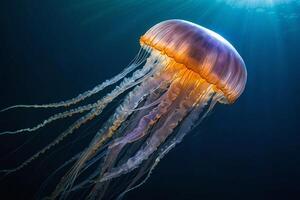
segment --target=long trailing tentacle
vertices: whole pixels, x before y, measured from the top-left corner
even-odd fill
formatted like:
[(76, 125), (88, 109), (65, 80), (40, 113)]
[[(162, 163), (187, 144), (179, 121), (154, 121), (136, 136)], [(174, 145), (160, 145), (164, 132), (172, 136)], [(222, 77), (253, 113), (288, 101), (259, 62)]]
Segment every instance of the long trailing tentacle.
[(128, 74), (134, 70), (143, 63), (148, 55), (148, 50), (140, 49), (137, 55), (132, 61), (127, 68), (126, 68), (120, 73), (114, 77), (105, 81), (102, 83), (94, 87), (94, 88), (83, 93), (78, 95), (78, 96), (68, 100), (55, 103), (46, 104), (38, 105), (39, 104), (33, 105), (16, 105), (5, 108), (1, 110), (0, 111), (1, 112), (2, 112), (16, 108), (48, 108), (67, 107), (77, 103), (97, 93), (98, 93), (108, 86), (114, 84), (122, 79)]
[[(184, 99), (178, 99), (174, 105), (175, 107), (178, 102), (178, 106), (174, 110), (170, 112), (163, 125), (155, 131), (153, 135), (147, 141), (145, 146), (141, 149), (132, 157), (128, 159), (126, 163), (125, 163), (120, 166), (113, 168), (111, 171), (107, 172), (101, 177), (100, 182), (109, 180), (116, 177), (120, 176), (122, 174), (127, 173), (131, 171), (137, 167), (154, 152), (165, 139), (171, 134), (173, 130), (184, 117), (189, 110), (195, 103), (197, 95), (198, 90), (193, 90), (189, 93), (190, 90), (185, 87), (185, 91), (181, 91), (181, 98), (184, 97)], [(186, 96), (182, 93), (186, 93)]]
[[(109, 146), (106, 160), (104, 163), (109, 166), (111, 166), (109, 162), (107, 160), (114, 160), (118, 155), (118, 154), (124, 146), (130, 143), (132, 143), (144, 137), (148, 132), (148, 131), (151, 127), (151, 125), (155, 124), (158, 119), (165, 113), (167, 112), (169, 107), (172, 103), (175, 98), (177, 97), (179, 92), (174, 91), (174, 90), (178, 89), (173, 86), (173, 87), (169, 88), (167, 92), (160, 98), (162, 98), (160, 104), (149, 113), (142, 117), (137, 125), (133, 130), (128, 133), (127, 133), (122, 137), (116, 138), (113, 143)], [(103, 167), (102, 171), (106, 171), (105, 167)], [(173, 91), (175, 92), (170, 92)]]
[[(161, 154), (160, 153), (157, 157), (154, 162), (151, 166), (146, 176), (141, 182), (136, 185), (132, 187), (130, 186), (124, 191), (119, 195), (118, 196), (116, 200), (121, 200), (124, 196), (125, 195), (129, 192), (136, 189), (144, 184), (150, 177), (152, 173), (152, 172), (159, 162), (163, 157), (165, 155), (166, 155), (169, 150), (170, 149), (165, 149), (166, 153)], [(142, 173), (141, 173), (138, 178), (144, 174)]]
[[(51, 179), (60, 171), (67, 166), (79, 159), (82, 153), (83, 152), (80, 152), (78, 153), (64, 163), (58, 168), (48, 176), (48, 178), (44, 181), (39, 190), (38, 194), (36, 195), (36, 199), (40, 199), (43, 191)], [(98, 162), (105, 154), (105, 151), (102, 151), (91, 160), (87, 163), (80, 173), (82, 173), (91, 166)], [(93, 176), (97, 176), (95, 175), (90, 175), (89, 178), (77, 185), (79, 189), (80, 187), (79, 185), (83, 185), (87, 183), (88, 181), (88, 180), (92, 179)], [(95, 170), (95, 171), (93, 174), (99, 173), (99, 170)], [(47, 197), (43, 199), (52, 199), (48, 197)], [(77, 190), (72, 188), (71, 192), (72, 191)]]
[(156, 100), (152, 102), (141, 107), (139, 107), (131, 111), (138, 111), (147, 109), (155, 106), (159, 104), (160, 104), (160, 103), (163, 99), (163, 97), (161, 97)]
[(100, 176), (107, 171), (109, 171), (113, 165), (116, 161), (119, 154), (125, 145), (132, 143), (146, 136), (149, 132), (148, 130), (150, 129), (152, 125), (156, 123), (160, 118), (160, 117), (166, 113), (174, 100), (178, 96), (179, 92), (178, 87), (177, 89), (176, 85), (172, 85), (172, 87), (168, 88), (167, 92), (160, 98), (159, 99), (161, 100), (160, 104), (149, 113), (140, 118), (138, 123), (134, 129), (123, 136), (115, 139), (112, 143), (108, 148), (107, 155), (104, 161), (102, 162), (104, 163), (101, 170)]
[(217, 93), (213, 95), (213, 98), (212, 98), (208, 108), (207, 109), (200, 119), (201, 120), (199, 120), (193, 125), (192, 129), (193, 129), (199, 125), (203, 120), (204, 119), (206, 118), (209, 113), (211, 113), (212, 110), (217, 103), (217, 101), (218, 103), (221, 99), (222, 101), (223, 95), (221, 95)]
[[(204, 93), (199, 100), (199, 102), (186, 118), (185, 118), (181, 124), (179, 129), (175, 137), (168, 141), (160, 150), (154, 162), (148, 171), (146, 171), (147, 175), (146, 176), (141, 182), (136, 185), (132, 187), (132, 186), (138, 179), (144, 175), (143, 171), (131, 182), (133, 183), (129, 185), (126, 190), (121, 193), (118, 197), (117, 200), (121, 200), (127, 193), (133, 190), (134, 190), (144, 184), (149, 178), (153, 171), (157, 165), (170, 150), (174, 148), (177, 144), (181, 143), (182, 139), (184, 138), (186, 134), (199, 125), (201, 122), (213, 108), (218, 101), (222, 98), (220, 95), (212, 93), (210, 89)], [(203, 114), (202, 110), (203, 110), (207, 103), (208, 102), (210, 103), (208, 108)], [(209, 102), (210, 98), (212, 100)], [(201, 117), (200, 119), (200, 115), (202, 115)]]
[(52, 178), (61, 170), (67, 166), (71, 163), (76, 161), (79, 157), (81, 152), (79, 153), (78, 153), (74, 156), (64, 163), (58, 168), (48, 176), (46, 180), (44, 181), (40, 187), (39, 191), (36, 196), (36, 199), (40, 199), (42, 197), (40, 196), (44, 189)]
[[(175, 79), (178, 78), (178, 73), (176, 70), (172, 71), (173, 66), (170, 66), (170, 71), (168, 70), (161, 74), (157, 74), (153, 77), (149, 78), (149, 80), (145, 82), (139, 87), (136, 88), (133, 92), (129, 94), (127, 99), (125, 99), (123, 104), (117, 108), (115, 113), (108, 121), (103, 127), (103, 128), (98, 131), (91, 146), (91, 152), (99, 148), (107, 139), (111, 138), (113, 134), (120, 126), (133, 112), (141, 101), (150, 93), (166, 84)], [(159, 67), (161, 66), (156, 66)]]
[(97, 113), (96, 109), (94, 109), (87, 114), (79, 119), (68, 128), (67, 130), (51, 143), (35, 154), (21, 164), (17, 167), (12, 169), (8, 169), (0, 170), (0, 172), (4, 172), (7, 175), (11, 173), (15, 172), (23, 168), (33, 161), (37, 159), (39, 156), (43, 154), (54, 146), (61, 142), (64, 138), (89, 120), (93, 119), (96, 115)]
[[(119, 152), (121, 151), (123, 146), (127, 143), (134, 142), (132, 141), (137, 140), (141, 137), (143, 137), (143, 134), (139, 134), (141, 135), (136, 137), (132, 136), (137, 132), (137, 129), (141, 129), (145, 125), (145, 121), (152, 120), (149, 118), (153, 118), (153, 122), (159, 118), (159, 116), (163, 114), (161, 111), (164, 110), (168, 107), (168, 103), (162, 103), (163, 97), (165, 97), (160, 95), (165, 93), (168, 89), (169, 85), (167, 82), (162, 82), (159, 87), (156, 88), (153, 92), (149, 92), (149, 95), (143, 106), (129, 111), (143, 110), (160, 103), (160, 108), (162, 109), (155, 108), (152, 112), (145, 116), (145, 112), (141, 112), (137, 115), (135, 115), (135, 119), (140, 119), (138, 127), (140, 128), (135, 128), (135, 130), (131, 131), (124, 136), (119, 138), (117, 138), (113, 141), (111, 143), (106, 151), (106, 158), (102, 162), (101, 168), (97, 170), (95, 174), (95, 172), (87, 179), (81, 183), (71, 188), (69, 191), (70, 192), (74, 191), (83, 187), (88, 187), (86, 186), (94, 183), (93, 179), (97, 176), (99, 177), (99, 174), (103, 174), (106, 170), (110, 168), (115, 161)], [(122, 131), (123, 133), (126, 128), (128, 128), (125, 123), (118, 132)], [(144, 133), (148, 132), (145, 129)], [(163, 109), (163, 104), (165, 109)], [(123, 142), (121, 141), (123, 138)]]
[[(136, 87), (133, 91), (128, 94), (123, 103), (117, 109), (115, 113), (108, 121), (98, 132), (91, 143), (90, 147), (85, 150), (81, 157), (68, 173), (62, 178), (60, 183), (57, 186), (55, 190), (52, 194), (52, 198), (55, 198), (64, 191), (68, 191), (76, 178), (79, 172), (82, 168), (87, 160), (88, 160), (97, 152), (104, 142), (112, 136), (112, 135), (120, 126), (125, 120), (133, 111), (143, 99), (147, 94), (149, 92), (158, 86), (160, 83), (156, 80), (150, 77), (151, 73), (149, 75), (143, 77), (143, 80), (135, 82), (135, 85), (142, 83), (142, 85)], [(145, 66), (146, 68), (150, 67), (154, 73), (157, 71), (155, 64), (156, 60), (153, 60), (153, 58), (149, 57), (149, 63), (146, 63)]]
[(116, 139), (109, 148), (112, 151), (115, 146), (119, 146), (119, 145), (123, 146), (129, 143), (133, 143), (133, 142), (138, 140), (145, 136), (147, 133), (152, 124), (156, 123), (156, 122), (163, 114), (167, 112), (169, 107), (172, 103), (172, 101), (176, 98), (178, 94), (178, 90), (174, 92), (170, 92), (170, 91), (178, 89), (173, 86), (173, 87), (169, 88), (168, 92), (159, 99), (161, 101), (159, 105), (153, 109), (150, 113), (142, 117), (139, 122), (136, 128), (122, 137)]
[[(145, 137), (149, 132), (148, 130), (152, 128), (152, 127), (160, 118), (164, 114), (169, 111), (169, 107), (171, 106), (173, 102), (178, 96), (180, 91), (177, 84), (172, 84), (172, 86), (168, 88), (166, 92), (159, 98), (157, 98), (161, 100), (160, 104), (147, 114), (145, 114), (140, 118), (138, 123), (134, 129), (127, 133), (123, 136), (115, 139), (108, 149), (107, 155), (104, 161), (103, 160), (104, 165), (102, 166), (100, 175), (97, 177), (101, 177), (108, 171), (110, 171), (119, 156), (119, 154), (125, 145), (132, 143), (141, 139)], [(108, 183), (103, 184), (98, 182), (94, 187), (90, 193), (87, 199), (101, 199), (104, 192), (99, 192), (99, 190), (103, 191), (108, 185)]]
[[(132, 108), (137, 107), (139, 101), (142, 101), (143, 97), (144, 94), (136, 88), (137, 91), (133, 91), (128, 97), (131, 98), (125, 103), (117, 109), (115, 116), (113, 117), (115, 120), (111, 119), (111, 121), (114, 121), (113, 125), (111, 125), (115, 127), (110, 127), (104, 135), (98, 135), (104, 137), (100, 137), (99, 141), (102, 141), (102, 143), (97, 143), (93, 145), (88, 149), (86, 151), (81, 157), (81, 158), (74, 167), (70, 171), (66, 176), (62, 178), (61, 182), (56, 189), (56, 190), (52, 195), (52, 197), (57, 196), (65, 187), (65, 191), (67, 191), (66, 187), (67, 188), (71, 188), (71, 186), (77, 176), (77, 175), (82, 167), (83, 166), (85, 166), (85, 162), (91, 157), (93, 156), (94, 152), (100, 149), (101, 149), (101, 144), (104, 143), (105, 139), (107, 139), (112, 136), (111, 135), (118, 127), (122, 120), (123, 122), (126, 118), (125, 114), (126, 115), (130, 115), (129, 111), (127, 111), (128, 108)], [(155, 86), (152, 84), (147, 84), (148, 88)], [(134, 98), (138, 102), (133, 101)], [(117, 114), (119, 113), (120, 115)], [(97, 145), (96, 147), (94, 146)]]
[(32, 132), (44, 127), (50, 123), (55, 121), (61, 119), (65, 118), (70, 117), (76, 114), (85, 112), (90, 110), (96, 107), (97, 106), (96, 102), (95, 104), (90, 104), (76, 108), (60, 113), (54, 115), (45, 120), (41, 123), (31, 128), (27, 128), (21, 129), (14, 131), (9, 131), (1, 132), (0, 135), (11, 134), (11, 135), (21, 133), (28, 132)]
[[(82, 117), (74, 123), (69, 128), (56, 138), (53, 142), (49, 144), (41, 150), (28, 159), (16, 168), (4, 170), (0, 170), (0, 172), (4, 172), (7, 174), (17, 171), (21, 169), (36, 159), (54, 146), (61, 142), (64, 138), (71, 134), (83, 124), (99, 115), (106, 106), (109, 103), (116, 97), (130, 88), (144, 81), (147, 77), (151, 75), (151, 74), (152, 73), (148, 74), (150, 70), (151, 73), (151, 69), (149, 65), (145, 65), (141, 70), (138, 70), (134, 72), (131, 78), (125, 78), (121, 84), (115, 88), (112, 92), (108, 94), (102, 99), (97, 101), (97, 107), (91, 110), (89, 113)], [(148, 75), (146, 76), (147, 73)]]
[[(118, 107), (115, 113), (107, 122), (98, 132), (95, 137), (90, 146), (82, 156), (80, 160), (77, 163), (70, 171), (70, 172), (63, 177), (61, 183), (57, 187), (51, 196), (54, 197), (63, 192), (61, 190), (68, 191), (71, 187), (77, 175), (81, 168), (87, 160), (93, 156), (94, 152), (101, 148), (102, 144), (107, 140), (113, 136), (113, 135), (120, 126), (134, 110), (142, 100), (146, 97), (149, 92), (150, 94), (157, 89), (168, 85), (167, 83), (173, 79), (178, 78), (178, 70), (174, 69), (174, 66), (166, 66), (169, 67), (168, 72), (160, 73), (155, 75), (155, 77), (151, 77), (140, 86), (137, 86), (132, 92), (128, 94), (127, 98), (124, 100), (123, 104)], [(157, 66), (152, 66), (154, 69), (163, 65)], [(157, 69), (155, 70), (158, 72), (161, 70)]]

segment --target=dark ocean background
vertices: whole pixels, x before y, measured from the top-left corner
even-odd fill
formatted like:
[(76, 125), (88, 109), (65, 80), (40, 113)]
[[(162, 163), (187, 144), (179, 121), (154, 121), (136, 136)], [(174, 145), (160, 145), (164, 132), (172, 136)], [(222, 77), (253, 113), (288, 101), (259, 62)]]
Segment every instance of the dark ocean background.
[[(205, 200), (240, 199), (300, 199), (300, 133), (299, 129), (300, 95), (300, 1), (288, 1), (274, 5), (243, 5), (242, 1), (222, 0), (214, 1), (206, 0), (162, 0), (158, 1), (142, 0), (67, 0), (17, 1), (1, 0), (0, 8), (0, 109), (10, 105), (23, 103), (30, 104), (54, 102), (70, 98), (119, 73), (136, 54), (139, 48), (139, 37), (152, 26), (161, 21), (175, 18), (188, 20), (213, 30), (220, 34), (233, 44), (244, 59), (248, 72), (248, 81), (244, 92), (234, 105), (217, 105), (212, 114), (161, 161), (146, 184), (128, 194), (125, 199), (131, 200), (170, 199), (201, 199)], [(96, 121), (67, 139), (67, 141), (20, 171), (0, 181), (0, 199), (32, 199), (45, 178), (75, 152), (86, 145), (91, 137), (80, 137), (81, 134), (90, 133), (98, 126)], [(11, 168), (23, 161), (54, 138), (70, 124), (73, 119), (58, 122), (30, 135), (10, 136), (0, 136), (0, 169)], [(59, 110), (55, 109), (45, 110), (20, 109), (0, 113), (0, 131), (9, 130), (31, 126)], [(104, 115), (110, 115), (108, 110)]]

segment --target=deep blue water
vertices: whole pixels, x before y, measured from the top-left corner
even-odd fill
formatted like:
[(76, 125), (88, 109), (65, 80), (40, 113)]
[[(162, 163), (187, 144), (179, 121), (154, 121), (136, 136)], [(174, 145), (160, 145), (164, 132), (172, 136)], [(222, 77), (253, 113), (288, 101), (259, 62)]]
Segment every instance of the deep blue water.
[[(153, 1), (147, 0), (136, 1), (114, 0), (50, 0), (52, 1), (0, 1), (0, 73), (1, 107), (22, 103), (30, 104), (60, 101), (77, 95), (121, 71), (135, 55), (139, 48), (138, 39), (145, 31), (158, 22), (168, 19), (176, 18), (188, 20), (214, 30), (230, 41), (236, 48), (245, 61), (248, 72), (248, 80), (245, 91), (238, 101), (232, 105), (218, 105), (209, 117), (159, 164), (146, 184), (128, 195), (127, 199), (299, 199), (300, 195), (300, 139), (299, 122), (300, 102), (300, 63), (299, 59), (300, 47), (300, 0), (272, 6), (246, 7), (223, 1), (195, 0), (186, 1), (172, 0)], [(68, 147), (56, 154), (51, 152), (14, 175), (0, 181), (0, 199), (31, 199), (47, 175), (69, 155), (88, 142), (86, 138)], [(0, 167), (5, 168), (14, 166), (42, 147), (68, 124), (63, 122), (53, 129), (47, 128), (35, 137), (27, 136), (0, 136)], [(48, 116), (50, 112), (39, 110), (35, 111), (23, 109), (0, 113), (0, 131), (30, 126)], [(8, 154), (27, 141), (29, 141), (17, 153)]]

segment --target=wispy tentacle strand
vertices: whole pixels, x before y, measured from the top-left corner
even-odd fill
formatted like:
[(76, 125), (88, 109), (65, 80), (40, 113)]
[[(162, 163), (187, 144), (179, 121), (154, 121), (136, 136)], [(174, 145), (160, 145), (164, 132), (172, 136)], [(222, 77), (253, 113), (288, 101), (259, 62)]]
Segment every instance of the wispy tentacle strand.
[[(106, 95), (103, 99), (97, 101), (97, 107), (93, 109), (86, 115), (82, 117), (78, 120), (72, 125), (64, 132), (60, 135), (51, 143), (35, 154), (19, 166), (13, 169), (4, 170), (0, 170), (3, 172), (10, 173), (17, 171), (21, 169), (36, 159), (41, 155), (43, 154), (51, 148), (59, 143), (66, 137), (74, 132), (74, 130), (78, 129), (79, 127), (100, 114), (106, 106), (109, 103), (116, 97), (131, 87), (132, 87), (138, 84), (144, 80), (147, 76), (144, 75), (149, 72), (150, 68), (150, 67), (145, 66), (143, 69), (135, 71), (131, 78), (128, 78), (124, 79), (122, 83), (118, 86), (110, 93)], [(142, 78), (140, 77), (144, 77), (141, 80), (137, 81), (136, 80)]]
[(104, 161), (105, 164), (103, 165), (101, 174), (105, 172), (105, 171), (109, 171), (113, 164), (116, 160), (118, 156), (118, 155), (124, 146), (130, 143), (137, 141), (146, 136), (149, 132), (148, 130), (159, 120), (162, 115), (166, 113), (169, 109), (168, 109), (176, 98), (178, 96), (179, 92), (178, 88), (177, 87), (173, 85), (162, 97), (163, 97), (163, 99), (158, 106), (149, 113), (140, 118), (139, 122), (135, 128), (131, 131), (127, 133), (123, 136), (116, 139), (114, 141), (109, 147), (108, 150), (107, 155)]
[(83, 93), (78, 95), (78, 96), (68, 100), (55, 103), (46, 104), (26, 105), (16, 105), (5, 108), (1, 110), (0, 111), (1, 112), (16, 108), (48, 108), (67, 107), (77, 103), (97, 93), (98, 93), (108, 86), (112, 85), (124, 78), (127, 75), (142, 64), (145, 60), (146, 59), (147, 51), (143, 50), (140, 50), (136, 57), (133, 60), (131, 64), (120, 73), (114, 77), (105, 81), (102, 83), (94, 87), (94, 88)]
[(97, 104), (88, 104), (90, 105), (82, 106), (60, 113), (54, 115), (45, 120), (41, 123), (31, 128), (27, 128), (21, 129), (14, 131), (9, 131), (1, 132), (0, 135), (11, 134), (16, 134), (24, 132), (32, 132), (37, 130), (47, 125), (48, 124), (57, 120), (73, 116), (75, 114), (82, 113), (88, 111), (97, 106)]
[(22, 163), (22, 164), (15, 168), (11, 169), (4, 170), (0, 170), (0, 172), (11, 173), (19, 170), (23, 168), (43, 154), (50, 149), (61, 142), (64, 138), (74, 132), (74, 130), (78, 129), (81, 125), (92, 119), (96, 116), (97, 116), (97, 110), (95, 109), (89, 112), (89, 113), (82, 117), (78, 120), (59, 136), (51, 143), (38, 152)]
[[(121, 200), (127, 193), (143, 185), (150, 177), (153, 171), (158, 164), (168, 152), (181, 142), (185, 135), (189, 132), (198, 124), (197, 121), (200, 123), (212, 109), (218, 100), (219, 100), (220, 96), (212, 92), (212, 91), (209, 87), (203, 94), (199, 96), (199, 100), (196, 101), (198, 102), (196, 105), (184, 119), (181, 124), (175, 136), (160, 148), (156, 157), (152, 165), (148, 169), (148, 171), (144, 169), (136, 176), (128, 187), (118, 196), (117, 200)], [(211, 99), (211, 101), (208, 108), (206, 112), (202, 112), (204, 108)], [(139, 183), (134, 185), (144, 174), (146, 174), (145, 178)], [(200, 119), (200, 114), (202, 116)]]
[[(55, 198), (64, 191), (68, 191), (76, 178), (79, 172), (88, 160), (97, 152), (104, 141), (112, 136), (111, 134), (115, 132), (126, 118), (129, 116), (138, 105), (141, 100), (147, 95), (147, 91), (149, 92), (159, 85), (159, 82), (151, 77), (155, 71), (155, 67), (153, 65), (154, 60), (150, 58), (149, 59), (142, 70), (134, 72), (133, 76), (136, 79), (125, 79), (116, 89), (122, 88), (128, 89), (141, 83), (143, 84), (137, 87), (131, 92), (128, 95), (123, 102), (123, 104), (118, 107), (114, 115), (108, 121), (103, 127), (96, 135), (94, 140), (91, 144), (89, 148), (83, 153), (81, 157), (68, 173), (63, 177), (53, 193), (52, 192), (52, 197)], [(112, 92), (106, 96), (110, 100), (119, 95), (120, 93)]]
[[(128, 159), (128, 161), (120, 166), (114, 168), (109, 172), (105, 173), (103, 177), (99, 181), (106, 181), (119, 176), (122, 174), (127, 173), (131, 171), (137, 167), (155, 151), (166, 139), (173, 131), (173, 130), (184, 117), (189, 110), (195, 102), (197, 96), (193, 93), (198, 91), (196, 90), (190, 93), (187, 87), (185, 91), (181, 91), (181, 95), (179, 99), (174, 104), (175, 107), (178, 102), (178, 107), (171, 111), (162, 126), (156, 130), (146, 143), (146, 145), (141, 149), (132, 157)], [(184, 97), (184, 93), (190, 94), (183, 99), (180, 98)]]

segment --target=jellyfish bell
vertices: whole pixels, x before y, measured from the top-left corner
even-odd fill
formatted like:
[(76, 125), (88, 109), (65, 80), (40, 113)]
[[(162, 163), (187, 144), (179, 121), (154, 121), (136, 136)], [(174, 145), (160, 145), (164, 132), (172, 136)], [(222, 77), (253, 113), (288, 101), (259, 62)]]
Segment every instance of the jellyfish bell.
[(202, 79), (215, 86), (214, 89), (218, 92), (222, 92), (224, 95), (224, 102), (232, 103), (240, 96), (244, 89), (246, 82), (247, 74), (244, 61), (232, 45), (220, 35), (199, 25), (183, 20), (167, 20), (154, 26), (143, 35), (140, 39), (141, 46), (148, 46), (154, 51), (155, 51), (184, 67), (198, 74)]
[[(54, 121), (77, 114), (86, 113), (71, 125), (53, 141), (15, 168), (1, 171), (7, 174), (20, 170), (60, 143), (65, 138), (87, 122), (101, 115), (103, 109), (122, 93), (128, 93), (115, 111), (95, 134), (88, 146), (58, 168), (58, 171), (73, 164), (62, 178), (50, 195), (50, 199), (64, 198), (81, 190), (90, 190), (86, 198), (93, 199), (109, 199), (119, 197), (144, 183), (149, 177), (153, 169), (164, 156), (177, 144), (181, 142), (184, 136), (199, 124), (213, 108), (216, 103), (233, 103), (242, 93), (245, 87), (247, 75), (245, 65), (241, 57), (231, 44), (215, 32), (190, 22), (182, 20), (166, 20), (152, 27), (140, 39), (141, 49), (131, 64), (119, 74), (112, 78), (70, 100), (55, 103), (40, 105), (19, 105), (8, 107), (1, 112), (20, 107), (35, 108), (70, 107), (101, 91), (107, 86), (119, 84), (112, 91), (94, 103), (73, 108), (50, 117), (34, 127), (0, 133), (0, 135), (6, 134), (31, 133)], [(56, 175), (55, 171), (50, 177)]]

